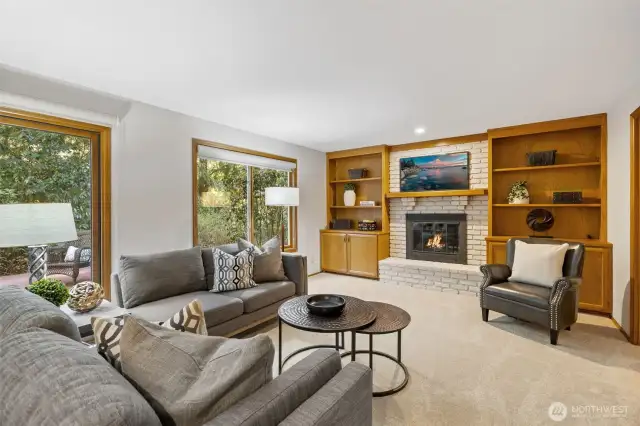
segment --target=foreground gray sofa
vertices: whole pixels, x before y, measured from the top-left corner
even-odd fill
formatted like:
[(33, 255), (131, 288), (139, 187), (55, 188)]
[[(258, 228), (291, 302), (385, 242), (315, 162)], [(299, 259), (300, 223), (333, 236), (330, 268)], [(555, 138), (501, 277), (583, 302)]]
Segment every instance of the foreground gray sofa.
[[(0, 424), (27, 426), (53, 425), (132, 426), (159, 426), (161, 421), (141, 393), (97, 353), (96, 349), (83, 344), (72, 320), (51, 304), (19, 288), (0, 288)], [(340, 357), (336, 351), (324, 349), (313, 353), (203, 425), (192, 426), (268, 426), (272, 425), (319, 426), (332, 425), (357, 426), (372, 425), (372, 376), (370, 368), (353, 362), (342, 368)]]
[[(195, 247), (190, 249), (140, 256), (122, 256), (120, 264), (120, 272), (111, 275), (111, 298), (114, 303), (135, 315), (149, 321), (164, 321), (194, 299), (199, 299), (203, 307), (209, 335), (230, 337), (276, 317), (279, 306), (285, 301), (293, 297), (307, 294), (307, 260), (305, 255), (283, 253), (282, 257), (285, 274), (288, 280), (264, 283), (249, 289), (215, 293), (208, 292), (213, 285), (214, 262), (211, 249)], [(236, 243), (218, 247), (228, 253), (237, 254), (239, 250)], [(134, 302), (128, 304), (127, 299)]]

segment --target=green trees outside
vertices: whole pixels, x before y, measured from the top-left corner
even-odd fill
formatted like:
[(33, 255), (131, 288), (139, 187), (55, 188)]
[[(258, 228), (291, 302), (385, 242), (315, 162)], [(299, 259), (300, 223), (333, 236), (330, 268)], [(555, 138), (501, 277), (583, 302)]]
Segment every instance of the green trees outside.
[[(233, 242), (240, 238), (246, 238), (249, 226), (248, 203), (248, 190), (252, 187), (253, 230), (256, 244), (260, 245), (280, 232), (282, 222), (288, 227), (288, 209), (284, 207), (276, 207), (266, 206), (264, 199), (265, 188), (273, 186), (288, 186), (289, 172), (251, 167), (236, 164), (204, 159), (198, 159), (198, 235), (200, 246), (209, 247)], [(253, 185), (248, 185), (251, 176)], [(288, 232), (288, 228), (285, 233), (285, 239)]]
[[(91, 163), (90, 159), (91, 141), (86, 138), (0, 124), (0, 204), (58, 202), (71, 203), (78, 231), (91, 230)], [(27, 259), (26, 248), (0, 249), (0, 275), (20, 274), (26, 272)]]

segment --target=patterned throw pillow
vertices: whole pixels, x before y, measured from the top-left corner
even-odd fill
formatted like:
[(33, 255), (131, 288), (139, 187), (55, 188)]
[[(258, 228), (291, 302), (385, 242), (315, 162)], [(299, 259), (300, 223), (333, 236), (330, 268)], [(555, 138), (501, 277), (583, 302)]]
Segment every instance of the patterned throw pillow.
[[(124, 317), (112, 318), (91, 317), (91, 323), (98, 352), (120, 372), (120, 341), (121, 335), (124, 325)], [(157, 323), (163, 327), (169, 329), (201, 335), (208, 335), (203, 309), (199, 300), (194, 300), (187, 305), (166, 321)]]
[(217, 248), (213, 248), (214, 272), (214, 280), (211, 292), (220, 292), (251, 288), (257, 285), (252, 278), (253, 274), (255, 251), (253, 247), (242, 251), (235, 256), (224, 252)]

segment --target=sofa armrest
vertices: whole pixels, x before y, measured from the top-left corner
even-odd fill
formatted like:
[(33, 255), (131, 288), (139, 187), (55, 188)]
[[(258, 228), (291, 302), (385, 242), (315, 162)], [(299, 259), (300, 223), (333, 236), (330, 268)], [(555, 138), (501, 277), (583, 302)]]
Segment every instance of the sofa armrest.
[(510, 276), (512, 272), (510, 266), (503, 264), (486, 264), (479, 267), (484, 276), (484, 280), (481, 286), (483, 289), (491, 285), (501, 283), (507, 281)]
[(285, 274), (289, 280), (295, 283), (296, 287), (296, 295), (299, 296), (308, 294), (308, 283), (307, 260), (307, 256), (295, 253), (282, 253), (282, 258)]
[(255, 392), (237, 403), (206, 424), (205, 426), (227, 426), (240, 425), (244, 426), (275, 425), (282, 421), (340, 371), (341, 367), (341, 359), (336, 351), (328, 349), (322, 349), (314, 352), (259, 389)]
[(124, 308), (124, 304), (123, 304), (121, 284), (117, 273), (111, 273), (111, 302), (119, 307)]
[(361, 364), (352, 362), (344, 368), (315, 394), (308, 399), (283, 421), (279, 425), (284, 426), (334, 426), (338, 425), (351, 426), (372, 426), (372, 371), (367, 367)]

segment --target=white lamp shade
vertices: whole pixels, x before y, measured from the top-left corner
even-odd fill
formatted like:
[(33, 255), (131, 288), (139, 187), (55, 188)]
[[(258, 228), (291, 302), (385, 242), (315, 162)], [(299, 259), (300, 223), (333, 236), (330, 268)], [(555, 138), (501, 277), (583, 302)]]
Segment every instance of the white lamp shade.
[(268, 206), (299, 206), (299, 188), (293, 187), (269, 187), (265, 189), (265, 204)]
[(77, 240), (77, 234), (71, 204), (67, 203), (39, 203), (34, 204), (0, 204), (0, 247), (17, 247), (33, 245), (40, 245)]

